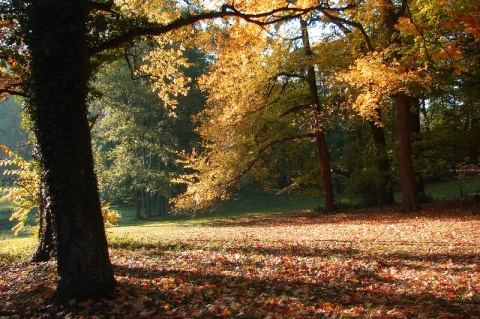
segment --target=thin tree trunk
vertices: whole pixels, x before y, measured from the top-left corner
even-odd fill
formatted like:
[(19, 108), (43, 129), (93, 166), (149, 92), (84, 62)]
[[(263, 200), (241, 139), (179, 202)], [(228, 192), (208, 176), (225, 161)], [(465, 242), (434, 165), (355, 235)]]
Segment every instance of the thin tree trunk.
[(30, 52), (31, 62), (30, 110), (34, 124), (35, 133), (41, 154), (41, 168), (45, 174), (45, 181), (48, 191), (52, 216), (56, 223), (57, 235), (57, 268), (59, 280), (54, 298), (60, 301), (90, 299), (110, 296), (114, 292), (115, 282), (112, 266), (109, 259), (96, 178), (94, 170), (90, 133), (87, 117), (87, 98), (90, 69), (87, 42), (87, 27), (86, 23), (89, 12), (89, 0), (36, 0), (31, 3), (29, 11), (29, 33), (26, 39)]
[[(313, 111), (313, 115), (315, 118), (315, 137), (320, 163), (320, 167), (325, 206), (325, 211), (330, 212), (336, 209), (335, 205), (330, 163), (328, 148), (326, 142), (323, 127), (322, 111), (320, 101), (318, 94), (318, 89), (316, 81), (316, 73), (314, 67), (310, 66), (307, 70), (307, 76)], [(311, 50), (309, 38), (307, 22), (302, 18), (300, 18), (303, 45), (306, 59), (309, 59), (313, 54)]]
[(397, 146), (397, 153), (399, 165), (402, 200), (401, 210), (405, 212), (412, 211), (417, 211), (421, 209), (420, 205), (418, 201), (412, 158), (411, 141), (410, 118), (411, 101), (408, 96), (402, 95), (394, 97), (396, 113)]
[(152, 216), (151, 205), (151, 196), (150, 191), (146, 190), (145, 193), (145, 198), (146, 204), (145, 202), (146, 209), (146, 213), (147, 217), (151, 217)]
[(132, 191), (133, 199), (135, 207), (135, 219), (138, 219), (136, 220), (142, 219), (141, 208), (140, 202), (138, 196), (138, 192), (137, 188), (133, 187), (132, 186)]
[(158, 195), (157, 200), (158, 198), (158, 215), (161, 215), (159, 216), (166, 214), (165, 200), (165, 196), (159, 192)]
[(148, 203), (147, 192), (144, 188), (140, 188), (141, 199), (142, 201), (144, 211), (146, 216), (149, 217), (150, 217), (148, 213)]
[[(393, 186), (392, 178), (390, 172), (391, 167), (386, 148), (386, 140), (384, 131), (383, 127), (376, 125), (373, 121), (369, 121), (375, 145), (375, 149), (377, 158), (376, 164), (378, 169), (382, 176), (381, 187), (381, 192), (379, 195), (379, 199), (382, 205), (391, 205), (395, 204)], [(380, 121), (381, 119), (381, 113), (379, 109), (376, 109), (377, 113)]]
[[(410, 112), (412, 104), (412, 97), (403, 94), (399, 94), (391, 97), (394, 102), (396, 113), (397, 147), (397, 154), (399, 165), (400, 179), (402, 198), (402, 202), (401, 211), (417, 211), (421, 209), (418, 201), (412, 157), (410, 118)], [(396, 26), (400, 18), (406, 14), (408, 5), (407, 0), (401, 0), (399, 8), (392, 0), (382, 0), (382, 10), (385, 10), (384, 22), (386, 30), (387, 44), (390, 46), (400, 45), (401, 41), (399, 36), (399, 32)], [(402, 55), (394, 51), (391, 57), (400, 60)]]
[[(421, 140), (420, 133), (421, 133), (420, 112), (420, 99), (417, 97), (411, 98), (413, 101), (412, 109), (410, 113), (410, 129), (413, 136), (411, 140), (412, 142), (416, 142)], [(425, 191), (424, 180), (422, 175), (420, 171), (415, 170), (414, 172), (415, 176), (415, 180), (417, 195), (419, 202), (425, 202), (427, 198), (426, 192)], [(419, 152), (414, 155), (419, 156)]]

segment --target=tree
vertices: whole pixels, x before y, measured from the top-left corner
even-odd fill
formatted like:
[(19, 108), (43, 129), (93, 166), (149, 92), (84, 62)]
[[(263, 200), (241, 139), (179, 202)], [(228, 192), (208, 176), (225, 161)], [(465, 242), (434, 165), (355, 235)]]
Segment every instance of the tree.
[(166, 8), (175, 9), (174, 20), (153, 21), (144, 16), (137, 16), (125, 8), (119, 7), (112, 1), (102, 2), (92, 2), (85, 0), (62, 1), (58, 0), (42, 0), (27, 2), (13, 0), (1, 2), (0, 12), (2, 21), (2, 43), (9, 43), (1, 49), (5, 56), (19, 58), (8, 62), (12, 65), (22, 58), (29, 72), (13, 72), (3, 65), (0, 85), (1, 95), (12, 94), (17, 86), (16, 80), (20, 78), (25, 86), (18, 93), (29, 97), (29, 110), (34, 126), (34, 130), (41, 155), (41, 168), (45, 174), (45, 181), (51, 201), (51, 209), (56, 222), (58, 237), (58, 271), (60, 278), (55, 297), (60, 300), (95, 298), (112, 295), (115, 285), (112, 266), (108, 256), (107, 243), (103, 226), (98, 189), (94, 168), (87, 109), (87, 100), (92, 72), (109, 56), (100, 54), (124, 47), (131, 41), (143, 36), (164, 34), (206, 19), (239, 16), (250, 22), (270, 23), (306, 13), (314, 9), (291, 6), (274, 7), (271, 11), (259, 14), (246, 14), (227, 4), (219, 11), (198, 13), (197, 6), (183, 14), (181, 8), (168, 1)]
[[(140, 77), (135, 80), (130, 79), (131, 72), (126, 63), (114, 63), (106, 68), (103, 74), (97, 76), (96, 84), (97, 90), (102, 91), (102, 97), (93, 102), (90, 109), (97, 117), (93, 128), (93, 132), (96, 155), (96, 165), (99, 177), (102, 194), (111, 200), (126, 200), (134, 203), (136, 210), (136, 217), (141, 219), (140, 202), (143, 202), (146, 216), (152, 215), (150, 196), (156, 195), (162, 200), (171, 196), (172, 191), (169, 182), (174, 174), (173, 160), (176, 149), (176, 136), (173, 135), (176, 118), (161, 99), (151, 88), (147, 77)], [(167, 75), (166, 68), (162, 68), (165, 76), (183, 76), (179, 71), (181, 65), (185, 63), (176, 53), (170, 60), (165, 54), (163, 60), (175, 74)], [(183, 85), (163, 84), (168, 86), (161, 91), (171, 90), (172, 94), (184, 90)]]
[[(407, 1), (401, 1), (398, 5), (392, 1), (386, 0), (384, 1), (372, 1), (366, 2), (365, 7), (377, 8), (372, 13), (364, 13), (363, 19), (376, 27), (382, 26), (387, 31), (378, 37), (384, 42), (378, 42), (376, 49), (371, 43), (368, 35), (362, 27), (361, 29), (370, 49), (366, 57), (359, 58), (347, 77), (347, 81), (354, 84), (357, 88), (361, 88), (361, 93), (357, 96), (355, 105), (361, 114), (375, 121), (379, 121), (379, 114), (378, 107), (387, 103), (387, 98), (391, 99), (396, 112), (397, 151), (400, 173), (400, 181), (402, 197), (402, 211), (420, 210), (417, 195), (412, 156), (411, 137), (410, 112), (418, 97), (415, 87), (425, 86), (428, 80), (421, 75), (423, 69), (413, 64), (411, 60), (403, 60), (403, 56), (397, 48), (402, 45), (402, 43), (397, 26), (407, 13)], [(372, 21), (372, 16), (380, 20), (376, 23)]]
[[(310, 93), (312, 106), (316, 125), (315, 130), (315, 137), (320, 160), (322, 184), (324, 192), (325, 208), (325, 212), (330, 212), (335, 210), (335, 205), (330, 164), (329, 153), (325, 138), (322, 115), (323, 111), (322, 109), (318, 91), (316, 74), (314, 66), (310, 65), (307, 69), (306, 81), (307, 81)], [(300, 17), (300, 25), (302, 36), (302, 41), (305, 58), (307, 61), (312, 58), (313, 54), (310, 44), (307, 21)]]

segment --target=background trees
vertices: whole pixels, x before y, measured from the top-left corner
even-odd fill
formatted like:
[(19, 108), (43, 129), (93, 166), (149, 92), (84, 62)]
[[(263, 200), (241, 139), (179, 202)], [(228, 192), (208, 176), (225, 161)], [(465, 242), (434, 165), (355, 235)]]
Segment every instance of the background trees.
[[(196, 83), (195, 77), (201, 74), (204, 55), (197, 50), (191, 49), (181, 53), (169, 59), (164, 55), (162, 61), (170, 66), (171, 76), (183, 77), (188, 74), (190, 90), (182, 98), (178, 97), (163, 99), (158, 95), (160, 87), (156, 85), (153, 89), (151, 85), (153, 74), (135, 74), (133, 80), (132, 71), (125, 62), (112, 64), (96, 77), (95, 85), (102, 97), (93, 102), (89, 110), (95, 120), (92, 133), (96, 152), (96, 165), (102, 194), (110, 201), (122, 201), (135, 204), (137, 218), (142, 218), (141, 209), (148, 216), (167, 213), (168, 200), (177, 192), (176, 187), (169, 181), (178, 175), (180, 167), (174, 162), (177, 158), (176, 152), (189, 150), (195, 146), (197, 140), (191, 115), (202, 109), (204, 104), (202, 93), (195, 89)], [(166, 83), (162, 83), (161, 95), (167, 94), (171, 96), (185, 90), (185, 85), (176, 86)], [(152, 68), (149, 60), (142, 64)], [(163, 76), (168, 76), (164, 68), (158, 68), (163, 70)], [(156, 58), (151, 65), (158, 63)]]
[[(155, 2), (147, 4), (161, 9), (158, 16), (150, 16), (139, 3), (92, 2), (81, 0), (66, 2), (55, 0), (44, 0), (32, 2), (1, 1), (2, 37), (3, 45), (2, 56), (8, 57), (2, 65), (0, 91), (2, 95), (14, 93), (19, 78), (25, 84), (17, 93), (29, 97), (29, 109), (40, 154), (40, 168), (44, 175), (56, 227), (58, 242), (58, 270), (60, 278), (56, 297), (63, 300), (71, 298), (94, 298), (107, 296), (113, 292), (115, 284), (112, 267), (109, 260), (101, 213), (97, 182), (95, 175), (87, 111), (89, 84), (94, 69), (100, 67), (105, 60), (113, 57), (133, 40), (146, 36), (160, 35), (195, 23), (201, 20), (233, 16), (240, 16), (252, 22), (263, 23), (273, 23), (278, 19), (287, 19), (292, 15), (298, 15), (311, 9), (281, 7), (269, 12), (258, 14), (244, 14), (228, 4), (216, 12), (206, 11), (198, 13), (201, 7), (180, 7), (174, 2)], [(15, 72), (12, 67), (22, 59), (28, 66), (28, 70)]]
[[(135, 198), (140, 188), (145, 199), (154, 193), (164, 196), (173, 191), (169, 182), (174, 150), (184, 150), (185, 175), (176, 182), (187, 182), (187, 191), (175, 200), (179, 209), (203, 209), (215, 201), (227, 198), (229, 191), (247, 177), (270, 188), (304, 188), (323, 171), (322, 185), (327, 211), (335, 207), (331, 179), (358, 180), (382, 195), (364, 202), (392, 202), (393, 176), (400, 180), (403, 211), (420, 209), (416, 190), (421, 180), (419, 173), (427, 174), (429, 157), (455, 172), (460, 163), (477, 164), (478, 46), (479, 32), (478, 1), (409, 1), (368, 0), (356, 3), (301, 1), (295, 3), (246, 1), (236, 2), (236, 6), (226, 3), (217, 11), (210, 11), (201, 2), (149, 1), (102, 2), (45, 0), (23, 2), (1, 1), (1, 34), (0, 95), (18, 94), (26, 97), (40, 153), (40, 167), (58, 233), (59, 298), (101, 297), (113, 292), (114, 282), (103, 228), (90, 136), (92, 124), (98, 138), (99, 160), (102, 164), (102, 186), (123, 186), (113, 190)], [(193, 34), (203, 33), (203, 39), (196, 39), (210, 54), (210, 74), (203, 78), (203, 87), (209, 94), (206, 109), (197, 114), (202, 145), (195, 145), (196, 134), (178, 134), (179, 122), (192, 127), (187, 118), (202, 107), (196, 105), (178, 113), (178, 119), (168, 117), (182, 100), (179, 96), (186, 93), (188, 79), (178, 69), (187, 64), (180, 41)], [(147, 75), (155, 96), (142, 85), (135, 86), (118, 77), (122, 69), (111, 65), (109, 75), (99, 77), (99, 88), (110, 93), (95, 102), (89, 114), (88, 105), (93, 97), (90, 85), (93, 74), (125, 55), (132, 71), (142, 70)], [(229, 17), (223, 22), (191, 26), (198, 21)], [(371, 122), (364, 126), (352, 109)], [(137, 48), (145, 59), (137, 66)], [(391, 168), (396, 159), (399, 169), (395, 174)], [(316, 150), (312, 140), (321, 146)]]

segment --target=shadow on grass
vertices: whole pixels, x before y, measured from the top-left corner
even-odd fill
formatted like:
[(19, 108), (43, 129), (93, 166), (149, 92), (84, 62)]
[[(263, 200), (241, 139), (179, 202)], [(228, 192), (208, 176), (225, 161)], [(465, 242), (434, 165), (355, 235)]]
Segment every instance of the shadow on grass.
[[(97, 316), (108, 318), (346, 318), (354, 317), (367, 318), (470, 318), (480, 313), (479, 299), (464, 298), (460, 290), (473, 284), (478, 288), (478, 282), (456, 282), (444, 292), (436, 293), (432, 287), (436, 284), (429, 278), (414, 279), (390, 275), (392, 271), (425, 271), (428, 264), (447, 277), (475, 270), (467, 267), (478, 262), (478, 256), (466, 254), (435, 254), (391, 253), (379, 255), (350, 247), (315, 248), (304, 246), (279, 247), (267, 246), (231, 246), (232, 251), (244, 257), (239, 259), (231, 258), (233, 252), (209, 250), (200, 251), (186, 243), (180, 246), (167, 245), (156, 247), (140, 244), (112, 252), (118, 284), (116, 297), (111, 300), (78, 302), (74, 301), (66, 305), (51, 304), (42, 300), (49, 295), (52, 284), (41, 275), (37, 277), (31, 276), (53, 271), (52, 267), (38, 266), (41, 271), (31, 270), (24, 281), (11, 285), (5, 281), (0, 283), (0, 293), (6, 302), (0, 316), (39, 317), (47, 314), (52, 318)], [(425, 266), (411, 265), (411, 261), (427, 262)], [(9, 272), (4, 266), (1, 272)], [(15, 273), (7, 273), (13, 279)], [(212, 259), (212, 255), (223, 258)]]
[[(359, 274), (360, 281), (353, 283), (344, 283), (336, 277), (324, 277), (314, 283), (296, 279), (284, 280), (215, 274), (209, 274), (197, 271), (165, 270), (154, 270), (143, 268), (128, 268), (116, 266), (117, 274), (128, 276), (129, 280), (120, 282), (120, 290), (137, 300), (134, 296), (145, 295), (149, 303), (144, 303), (148, 310), (160, 316), (182, 318), (307, 318), (341, 318), (358, 317), (381, 318), (469, 318), (479, 313), (480, 307), (478, 303), (439, 297), (426, 290), (416, 290), (408, 291), (396, 288), (397, 285), (404, 285), (404, 282), (386, 279), (371, 274), (363, 275)], [(341, 272), (340, 277), (348, 275)]]
[[(399, 270), (410, 268), (408, 261), (419, 260), (442, 264), (447, 260), (461, 261), (470, 260), (470, 256), (461, 254), (399, 255), (394, 253), (379, 257), (352, 248), (339, 248), (312, 250), (308, 253), (300, 248), (287, 251), (273, 247), (247, 248), (240, 252), (236, 246), (235, 251), (247, 255), (263, 255), (268, 257), (259, 262), (244, 264), (240, 261), (223, 260), (220, 265), (214, 261), (211, 266), (199, 263), (198, 270), (185, 270), (165, 267), (157, 268), (151, 267), (116, 265), (116, 274), (124, 278), (120, 282), (120, 288), (130, 296), (147, 295), (149, 310), (161, 315), (179, 315), (187, 313), (193, 318), (213, 317), (218, 318), (263, 318), (269, 316), (284, 318), (318, 318), (344, 316), (377, 317), (416, 318), (420, 317), (437, 318), (466, 318), (479, 313), (480, 307), (477, 301), (464, 299), (451, 293), (443, 295), (434, 294), (429, 286), (417, 287), (418, 283), (404, 278), (396, 278), (384, 274), (393, 267)], [(274, 266), (269, 262), (274, 256), (291, 257), (296, 260), (303, 260), (306, 256), (316, 258), (323, 263), (340, 257), (355, 264), (324, 264), (308, 269), (290, 269), (287, 263)], [(169, 258), (157, 250), (146, 251), (150, 261)], [(462, 269), (438, 268), (437, 270), (449, 274), (471, 270), (467, 268)], [(270, 275), (265, 274), (264, 269), (269, 267)], [(167, 309), (177, 309), (173, 312), (164, 311), (167, 304)]]

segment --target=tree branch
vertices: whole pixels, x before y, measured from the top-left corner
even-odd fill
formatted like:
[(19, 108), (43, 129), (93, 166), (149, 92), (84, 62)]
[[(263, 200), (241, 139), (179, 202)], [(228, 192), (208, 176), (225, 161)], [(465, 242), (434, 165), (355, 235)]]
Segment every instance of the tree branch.
[[(278, 22), (290, 20), (312, 12), (316, 10), (323, 11), (326, 9), (326, 5), (322, 3), (316, 6), (305, 8), (293, 8), (288, 6), (274, 9), (268, 12), (260, 13), (243, 13), (231, 5), (223, 5), (220, 11), (211, 11), (195, 14), (191, 14), (181, 17), (166, 24), (149, 24), (135, 27), (116, 37), (110, 39), (90, 49), (90, 54), (96, 54), (111, 49), (119, 48), (133, 39), (144, 36), (150, 36), (161, 35), (177, 29), (197, 23), (197, 22), (222, 18), (239, 18), (251, 23), (263, 26), (277, 23)], [(336, 9), (329, 9), (330, 11), (341, 10), (345, 10), (352, 6), (348, 6)]]
[(358, 29), (361, 33), (364, 38), (366, 43), (369, 50), (370, 51), (374, 51), (374, 47), (371, 43), (370, 38), (365, 30), (362, 25), (362, 24), (355, 21), (351, 21), (344, 18), (339, 17), (330, 13), (325, 10), (320, 10), (326, 17), (336, 24), (337, 23), (345, 24)]
[(251, 160), (244, 169), (243, 169), (234, 177), (230, 180), (224, 183), (224, 191), (231, 187), (236, 183), (247, 173), (248, 173), (261, 158), (265, 151), (266, 151), (271, 147), (275, 145), (294, 140), (299, 140), (307, 138), (311, 138), (315, 137), (315, 133), (309, 133), (305, 134), (292, 136), (287, 136), (281, 139), (271, 141), (260, 148), (256, 151), (258, 152), (254, 159)]
[(281, 114), (281, 117), (284, 117), (292, 113), (294, 113), (301, 110), (306, 109), (312, 106), (312, 104), (299, 104), (301, 105), (296, 105), (289, 109), (285, 111)]
[(114, 2), (113, 0), (109, 0), (106, 2), (98, 2), (92, 1), (89, 3), (90, 5), (91, 10), (101, 11), (108, 12), (112, 12), (113, 6), (114, 6)]
[(20, 96), (28, 99), (29, 95), (22, 91), (12, 90), (14, 89), (3, 88), (5, 89), (0, 89), (0, 96), (4, 94), (12, 95), (16, 96)]

